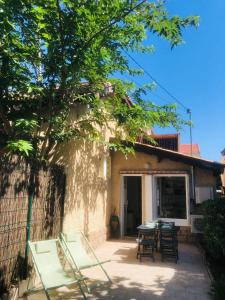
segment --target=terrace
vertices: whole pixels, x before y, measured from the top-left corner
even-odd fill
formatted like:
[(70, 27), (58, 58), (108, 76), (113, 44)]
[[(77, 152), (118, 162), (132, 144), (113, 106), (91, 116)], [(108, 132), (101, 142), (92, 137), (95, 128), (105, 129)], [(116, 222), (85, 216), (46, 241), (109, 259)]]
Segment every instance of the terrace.
[[(210, 299), (209, 292), (210, 280), (206, 269), (204, 265), (202, 256), (198, 248), (195, 245), (179, 243), (179, 260), (177, 264), (173, 262), (162, 262), (159, 253), (157, 253), (155, 262), (148, 258), (143, 258), (143, 262), (139, 262), (136, 258), (136, 254), (137, 246), (136, 241), (132, 238), (127, 238), (122, 240), (111, 240), (106, 242), (96, 250), (97, 255), (103, 260), (111, 259), (112, 260), (104, 265), (113, 282), (112, 285), (95, 289), (92, 294), (87, 295), (88, 299), (121, 299), (125, 300), (132, 299), (170, 300), (174, 299), (185, 300), (205, 300)], [(76, 287), (70, 289), (66, 288), (61, 288), (56, 291), (52, 291), (51, 295), (51, 299), (82, 299), (81, 295), (77, 291)], [(46, 299), (44, 293), (40, 292), (21, 299), (36, 300)], [(93, 270), (91, 275), (95, 278), (99, 276), (98, 272)]]

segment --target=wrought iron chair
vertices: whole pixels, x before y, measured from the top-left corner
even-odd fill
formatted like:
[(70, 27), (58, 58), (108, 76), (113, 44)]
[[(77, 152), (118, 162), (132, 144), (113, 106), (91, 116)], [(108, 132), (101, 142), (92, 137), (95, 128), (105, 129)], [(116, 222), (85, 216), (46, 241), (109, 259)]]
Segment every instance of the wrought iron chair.
[(152, 227), (154, 228), (144, 229), (139, 229), (138, 234), (137, 242), (138, 244), (138, 248), (136, 256), (137, 260), (139, 258), (140, 262), (143, 256), (144, 257), (151, 257), (153, 261), (155, 261), (154, 252), (154, 250), (156, 246), (156, 228)]
[(160, 249), (162, 261), (167, 258), (170, 259), (174, 259), (176, 264), (179, 258), (178, 251), (178, 247), (177, 230), (175, 226), (173, 224), (165, 223), (166, 224), (162, 224), (160, 228)]

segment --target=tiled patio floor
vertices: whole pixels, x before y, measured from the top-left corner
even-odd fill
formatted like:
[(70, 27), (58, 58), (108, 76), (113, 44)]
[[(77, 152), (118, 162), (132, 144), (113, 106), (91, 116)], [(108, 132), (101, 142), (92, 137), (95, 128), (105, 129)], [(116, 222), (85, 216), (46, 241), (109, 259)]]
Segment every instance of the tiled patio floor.
[[(156, 261), (154, 262), (150, 259), (146, 258), (140, 263), (136, 258), (136, 242), (132, 239), (124, 240), (113, 240), (105, 242), (96, 252), (101, 260), (111, 259), (111, 262), (105, 264), (105, 268), (112, 279), (113, 284), (107, 287), (96, 289), (93, 294), (88, 295), (88, 299), (105, 299), (132, 300), (136, 299), (169, 300), (207, 300), (211, 298), (208, 295), (210, 281), (203, 263), (201, 255), (196, 247), (192, 245), (183, 244), (179, 244), (179, 249), (180, 259), (178, 264), (171, 262), (162, 262), (158, 253), (156, 256)], [(62, 288), (52, 294), (52, 299), (83, 299), (72, 289), (68, 289)], [(43, 293), (39, 293), (34, 295), (30, 295), (27, 299), (32, 300), (39, 300), (46, 299)]]

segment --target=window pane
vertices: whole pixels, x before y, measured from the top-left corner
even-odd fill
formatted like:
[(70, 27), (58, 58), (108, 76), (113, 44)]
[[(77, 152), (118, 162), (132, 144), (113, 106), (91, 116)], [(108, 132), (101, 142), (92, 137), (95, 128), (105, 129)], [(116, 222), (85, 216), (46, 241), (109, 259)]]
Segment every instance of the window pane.
[(185, 177), (157, 177), (157, 201), (158, 217), (165, 218), (186, 219), (186, 196)]

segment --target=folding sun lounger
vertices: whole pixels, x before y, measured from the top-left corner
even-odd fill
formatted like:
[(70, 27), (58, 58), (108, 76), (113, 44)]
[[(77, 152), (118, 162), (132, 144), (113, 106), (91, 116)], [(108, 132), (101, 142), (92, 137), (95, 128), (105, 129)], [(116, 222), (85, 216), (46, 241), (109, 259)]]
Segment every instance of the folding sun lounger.
[[(84, 280), (70, 267), (70, 273), (66, 272), (59, 258), (58, 251), (61, 247), (62, 254), (68, 262), (68, 258), (66, 257), (59, 239), (54, 239), (52, 240), (48, 240), (33, 242), (28, 242), (30, 251), (31, 251), (33, 263), (36, 271), (39, 276), (45, 292), (47, 299), (50, 300), (50, 297), (48, 291), (52, 289), (58, 288), (64, 286), (68, 286), (75, 283), (77, 284), (82, 294), (84, 299), (87, 299), (80, 283)], [(33, 290), (28, 289), (28, 293)]]
[(106, 283), (110, 283), (112, 282), (109, 276), (103, 266), (101, 265), (111, 260), (103, 261), (99, 261), (93, 249), (85, 236), (82, 232), (77, 232), (72, 234), (61, 234), (61, 239), (64, 250), (67, 255), (69, 260), (70, 260), (75, 272), (79, 272), (80, 276), (83, 276), (81, 271), (90, 268), (99, 266), (104, 274), (107, 280), (106, 282), (99, 282), (96, 284), (87, 285), (85, 280), (84, 282), (87, 288), (88, 292), (90, 292), (92, 288), (101, 286)]

